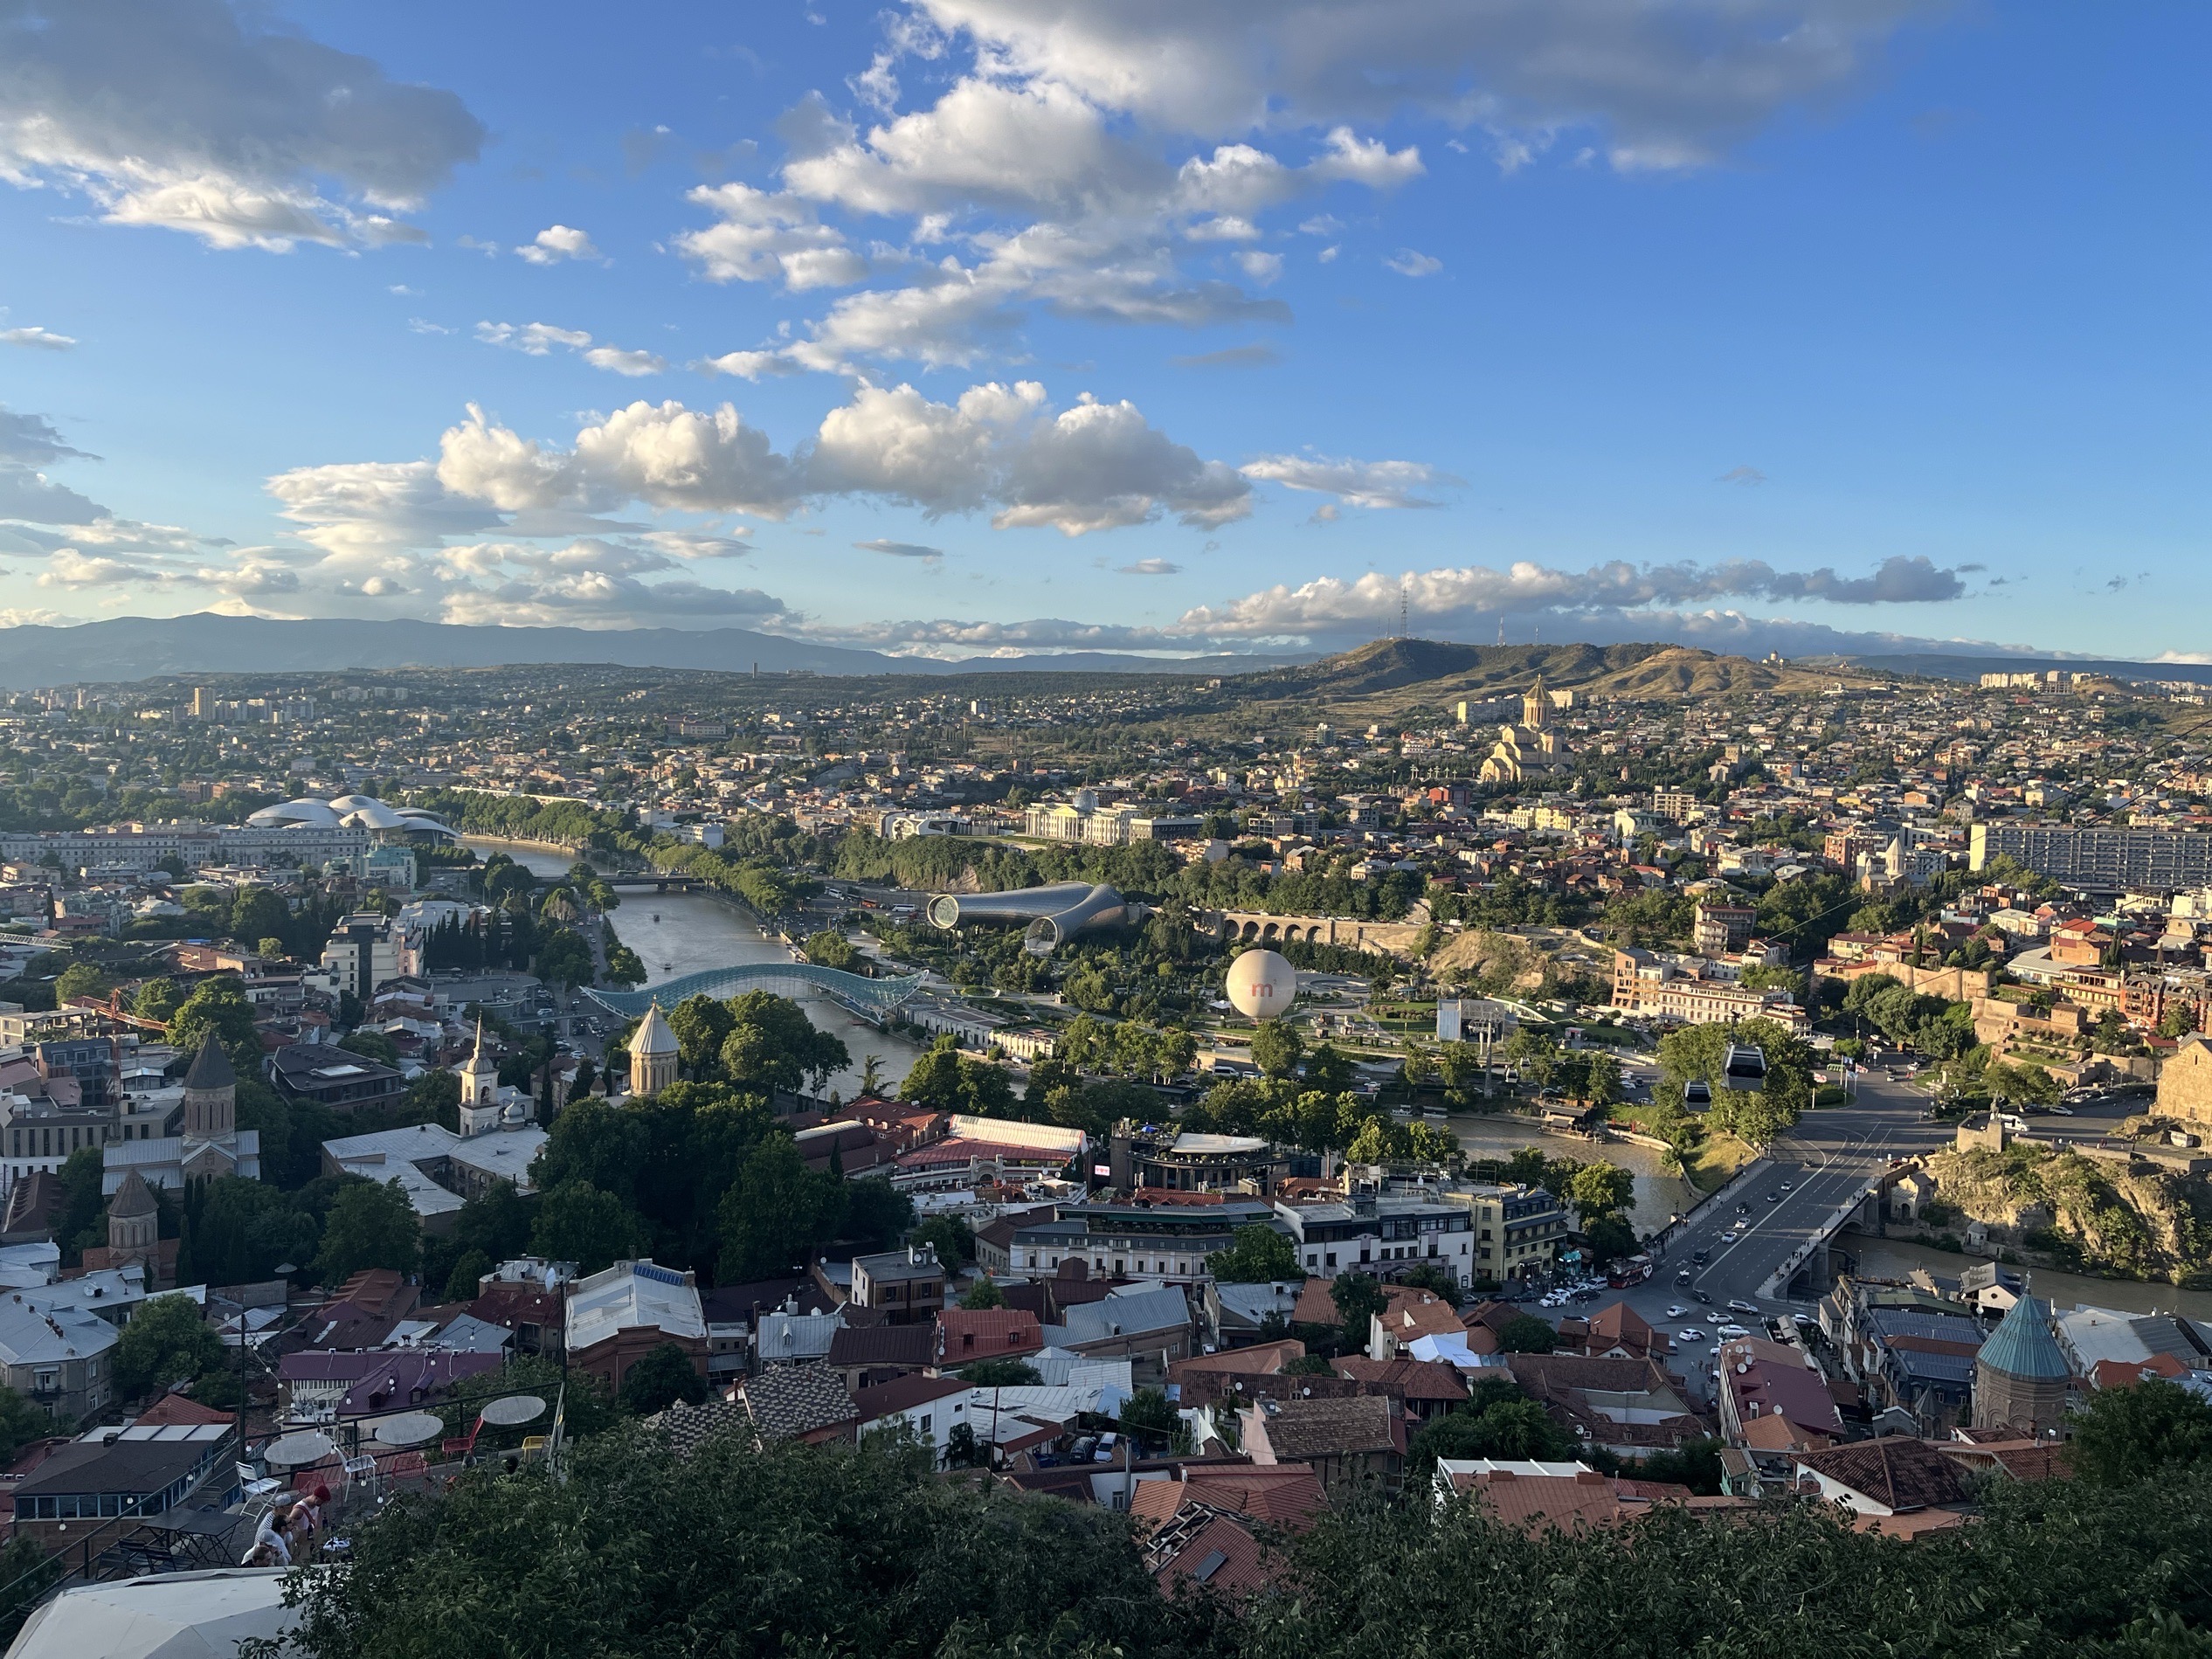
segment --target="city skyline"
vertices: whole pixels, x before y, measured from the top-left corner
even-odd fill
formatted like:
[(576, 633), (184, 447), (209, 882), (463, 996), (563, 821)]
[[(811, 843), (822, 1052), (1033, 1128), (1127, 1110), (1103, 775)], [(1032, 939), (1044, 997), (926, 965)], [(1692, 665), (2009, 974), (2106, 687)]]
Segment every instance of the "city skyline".
[(1106, 17), (1070, 0), (919, 0), (879, 11), (808, 4), (563, 20), (556, 38), (515, 8), (242, 10), (193, 0), (13, 14), (0, 111), (0, 623), (228, 612), (589, 626), (736, 626), (897, 653), (1331, 650), (1397, 630), (1476, 641), (1670, 639), (1732, 652), (2006, 648), (2201, 661), (2183, 561), (2202, 543), (2202, 224), (2170, 209), (2206, 159), (2186, 72), (2202, 17), (2157, 6), (2084, 31), (2058, 12), (1772, 0), (1728, 11), (1576, 4), (1125, 5)]

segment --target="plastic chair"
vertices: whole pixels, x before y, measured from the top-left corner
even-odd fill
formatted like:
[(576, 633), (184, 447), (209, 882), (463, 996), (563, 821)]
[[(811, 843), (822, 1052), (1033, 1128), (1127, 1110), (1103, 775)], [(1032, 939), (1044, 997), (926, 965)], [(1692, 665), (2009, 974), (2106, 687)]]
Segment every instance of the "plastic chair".
[(480, 1414), (474, 1421), (466, 1436), (447, 1438), (440, 1441), (441, 1454), (447, 1457), (466, 1457), (473, 1455), (475, 1443), (483, 1424), (483, 1417)]

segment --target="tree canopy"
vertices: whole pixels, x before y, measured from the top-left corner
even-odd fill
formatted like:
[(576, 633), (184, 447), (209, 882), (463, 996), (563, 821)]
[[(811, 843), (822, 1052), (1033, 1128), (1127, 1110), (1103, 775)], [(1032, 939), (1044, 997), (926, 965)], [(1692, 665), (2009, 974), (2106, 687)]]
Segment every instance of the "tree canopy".
[[(2157, 1659), (2202, 1653), (2212, 1592), (2212, 1469), (2185, 1467), (2115, 1489), (2094, 1480), (1993, 1481), (1966, 1525), (1909, 1538), (1857, 1530), (1835, 1505), (1778, 1502), (1724, 1519), (1661, 1504), (1628, 1526), (1533, 1532), (1498, 1523), (1472, 1499), (1434, 1504), (1424, 1486), (1394, 1506), (1351, 1494), (1280, 1547), (1262, 1587), (1234, 1620), (1208, 1594), (1160, 1595), (1124, 1523), (1107, 1509), (937, 1476), (910, 1447), (809, 1448), (724, 1434), (680, 1456), (655, 1430), (633, 1423), (577, 1441), (562, 1481), (533, 1466), (509, 1476), (490, 1462), (437, 1495), (402, 1495), (355, 1529), (349, 1571), (302, 1576), (297, 1649), (322, 1659), (440, 1659), (455, 1653), (531, 1656), (561, 1651), (632, 1659), (776, 1651), (902, 1659), (1356, 1659), (1377, 1654), (1483, 1654), (1508, 1649), (1524, 1659), (1820, 1655), (1842, 1659)], [(1435, 1452), (1524, 1455), (1544, 1448), (1510, 1385), (1484, 1384), (1484, 1396), (1415, 1438)]]
[(1208, 1255), (1206, 1265), (1218, 1282), (1227, 1283), (1262, 1283), (1303, 1278), (1291, 1240), (1264, 1222), (1255, 1222), (1235, 1229), (1229, 1249)]

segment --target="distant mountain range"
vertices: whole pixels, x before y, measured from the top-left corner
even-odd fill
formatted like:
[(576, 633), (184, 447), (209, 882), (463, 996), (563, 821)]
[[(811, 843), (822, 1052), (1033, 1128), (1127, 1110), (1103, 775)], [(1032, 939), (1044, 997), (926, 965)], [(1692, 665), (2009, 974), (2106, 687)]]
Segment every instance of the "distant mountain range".
[(121, 618), (64, 627), (30, 626), (0, 631), (0, 689), (17, 690), (76, 683), (104, 683), (175, 675), (419, 667), (462, 668), (556, 664), (591, 664), (745, 674), (802, 671), (827, 675), (920, 675), (1021, 672), (1158, 673), (1207, 675), (1252, 672), (1301, 660), (1285, 655), (1162, 660), (1109, 652), (978, 659), (956, 663), (819, 645), (749, 630), (609, 630), (453, 626), (406, 621), (333, 619), (276, 620), (203, 613), (173, 618)]
[(2212, 665), (2018, 655), (1975, 657), (1960, 655), (1899, 653), (1881, 655), (1855, 654), (1835, 658), (1798, 660), (1804, 664), (1829, 660), (1847, 663), (1866, 672), (1973, 681), (1987, 673), (2060, 672), (2097, 674), (2124, 681), (2164, 680), (2212, 685)]
[(1379, 640), (1351, 652), (1164, 658), (1096, 652), (940, 660), (816, 644), (757, 631), (466, 626), (418, 622), (335, 619), (280, 620), (204, 613), (174, 618), (119, 618), (64, 627), (31, 626), (0, 631), (0, 690), (130, 681), (162, 676), (575, 664), (744, 674), (805, 672), (830, 676), (930, 676), (986, 674), (1136, 674), (1253, 676), (1252, 695), (1271, 699), (1317, 695), (1343, 697), (1411, 691), (1464, 695), (1518, 685), (1538, 670), (1554, 685), (1578, 685), (1594, 695), (1697, 695), (1750, 689), (1804, 689), (1822, 671), (1973, 680), (1983, 673), (2059, 670), (2212, 683), (2212, 666), (2023, 656), (1856, 655), (1800, 659), (1777, 666), (1683, 646), (1654, 644), (1490, 646), (1414, 639)]

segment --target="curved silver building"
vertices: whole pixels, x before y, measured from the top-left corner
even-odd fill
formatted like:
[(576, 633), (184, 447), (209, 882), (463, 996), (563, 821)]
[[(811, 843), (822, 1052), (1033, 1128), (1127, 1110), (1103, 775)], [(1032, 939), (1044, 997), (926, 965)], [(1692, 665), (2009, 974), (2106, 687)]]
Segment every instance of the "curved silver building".
[(1050, 955), (1067, 937), (1087, 929), (1121, 926), (1135, 920), (1141, 907), (1130, 904), (1111, 887), (1076, 882), (973, 895), (940, 895), (930, 902), (926, 914), (935, 926), (945, 930), (971, 925), (1023, 925), (1025, 950), (1036, 956)]

